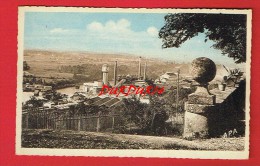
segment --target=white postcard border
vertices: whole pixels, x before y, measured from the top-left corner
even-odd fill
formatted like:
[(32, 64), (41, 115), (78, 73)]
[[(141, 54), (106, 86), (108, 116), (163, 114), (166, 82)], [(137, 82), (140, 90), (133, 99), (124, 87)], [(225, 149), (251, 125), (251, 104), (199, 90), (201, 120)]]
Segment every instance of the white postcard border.
[[(252, 27), (252, 10), (248, 9), (161, 9), (131, 8), (102, 8), (68, 7), (30, 7), (27, 6), (23, 7), (19, 7), (18, 14), (18, 43), (17, 82), (17, 93), (16, 116), (16, 155), (27, 155), (60, 156), (86, 156), (109, 157), (149, 157), (156, 158), (154, 157), (163, 158), (188, 158), (211, 159), (248, 159), (249, 155), (249, 128), (250, 112), (249, 114), (250, 106), (250, 89), (251, 49)], [(246, 119), (245, 142), (245, 147), (244, 151), (215, 151), (181, 150), (124, 150), (92, 149), (59, 149), (37, 148), (21, 148), (21, 138), (22, 100), (23, 62), (24, 40), (24, 26), (25, 12), (88, 12), (93, 13), (99, 12), (106, 13), (114, 12), (127, 13), (131, 12), (138, 13), (213, 13), (220, 14), (218, 13), (233, 14), (247, 14), (247, 51), (246, 74)]]

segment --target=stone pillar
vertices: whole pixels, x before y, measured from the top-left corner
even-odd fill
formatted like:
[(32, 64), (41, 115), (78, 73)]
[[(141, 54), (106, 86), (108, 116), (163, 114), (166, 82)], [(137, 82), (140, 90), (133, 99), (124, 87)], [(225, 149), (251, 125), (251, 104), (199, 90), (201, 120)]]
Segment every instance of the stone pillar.
[(215, 95), (210, 94), (208, 90), (208, 83), (215, 78), (216, 72), (216, 67), (215, 63), (211, 60), (205, 57), (201, 57), (196, 59), (192, 62), (190, 70), (190, 74), (192, 75), (194, 80), (198, 83), (196, 91), (188, 96), (188, 100), (185, 104), (184, 130), (183, 137), (186, 138), (207, 138), (209, 135), (209, 122), (211, 118), (210, 116), (212, 111), (214, 111), (214, 107), (216, 98)]

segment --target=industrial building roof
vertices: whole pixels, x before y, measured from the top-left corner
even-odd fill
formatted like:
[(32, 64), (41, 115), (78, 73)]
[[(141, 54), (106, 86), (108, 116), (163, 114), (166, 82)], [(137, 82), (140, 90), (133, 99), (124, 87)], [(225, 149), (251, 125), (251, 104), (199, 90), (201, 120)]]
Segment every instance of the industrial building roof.
[(112, 99), (102, 104), (103, 105), (107, 106), (108, 107), (109, 107), (118, 102), (119, 101), (121, 101), (117, 98), (112, 98)]
[(106, 98), (103, 98), (93, 103), (94, 105), (98, 105), (99, 106), (108, 101), (112, 98), (108, 97), (104, 97)]

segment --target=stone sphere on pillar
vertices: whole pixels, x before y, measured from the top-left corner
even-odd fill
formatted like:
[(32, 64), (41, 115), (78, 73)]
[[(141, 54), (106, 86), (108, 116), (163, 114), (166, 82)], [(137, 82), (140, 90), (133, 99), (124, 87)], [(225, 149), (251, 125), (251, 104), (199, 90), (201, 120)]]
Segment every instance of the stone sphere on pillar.
[(216, 66), (214, 62), (210, 59), (205, 57), (199, 57), (201, 58), (197, 58), (192, 61), (190, 69), (190, 73), (195, 81), (196, 81), (200, 84), (206, 84), (214, 79), (216, 74)]

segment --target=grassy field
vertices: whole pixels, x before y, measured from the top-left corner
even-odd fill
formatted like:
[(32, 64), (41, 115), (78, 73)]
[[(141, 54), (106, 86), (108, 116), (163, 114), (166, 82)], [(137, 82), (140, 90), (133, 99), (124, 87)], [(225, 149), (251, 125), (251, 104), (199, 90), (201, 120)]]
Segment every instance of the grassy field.
[(234, 138), (217, 138), (196, 140), (190, 141), (179, 138), (171, 137), (165, 137), (145, 136), (137, 135), (117, 134), (105, 133), (87, 132), (63, 131), (41, 130), (23, 130), (22, 135), (22, 147), (31, 148), (55, 148), (78, 149), (172, 149), (179, 150), (177, 149), (186, 150), (204, 150), (227, 151), (239, 151), (244, 150), (244, 137)]

